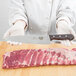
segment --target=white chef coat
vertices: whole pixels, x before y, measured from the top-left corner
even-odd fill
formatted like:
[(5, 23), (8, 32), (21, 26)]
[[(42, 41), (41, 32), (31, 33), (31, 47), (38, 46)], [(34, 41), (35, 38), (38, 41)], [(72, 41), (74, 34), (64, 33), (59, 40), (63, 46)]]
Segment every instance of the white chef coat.
[(69, 23), (69, 25), (73, 26), (75, 23), (74, 15), (75, 15), (74, 13), (70, 8), (68, 3), (66, 2), (70, 0), (12, 0), (10, 1), (9, 14), (9, 25), (11, 25), (15, 22), (20, 19), (25, 21), (26, 22), (28, 27), (27, 26), (27, 30), (26, 33), (33, 34), (43, 34), (41, 35), (48, 34), (52, 30), (54, 31), (52, 27), (54, 26), (55, 28), (55, 23), (59, 21), (64, 19), (65, 20)]

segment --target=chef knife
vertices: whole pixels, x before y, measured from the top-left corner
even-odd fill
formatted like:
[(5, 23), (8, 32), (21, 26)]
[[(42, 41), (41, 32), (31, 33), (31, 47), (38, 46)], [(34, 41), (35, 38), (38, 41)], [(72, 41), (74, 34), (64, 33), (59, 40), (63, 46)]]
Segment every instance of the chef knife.
[(7, 42), (11, 41), (12, 42), (25, 43), (38, 44), (46, 44), (53, 43), (57, 42), (58, 43), (62, 40), (70, 40), (70, 41), (74, 39), (74, 36), (71, 34), (57, 34), (55, 35), (48, 35), (50, 36), (46, 35), (32, 35), (18, 36), (13, 36), (6, 39), (5, 41), (9, 41)]

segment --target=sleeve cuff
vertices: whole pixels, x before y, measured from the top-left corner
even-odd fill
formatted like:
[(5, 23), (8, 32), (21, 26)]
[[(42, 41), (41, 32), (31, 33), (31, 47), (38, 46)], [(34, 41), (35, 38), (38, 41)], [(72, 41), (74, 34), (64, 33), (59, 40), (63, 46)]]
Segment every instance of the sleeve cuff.
[(27, 18), (21, 17), (17, 17), (17, 18), (10, 20), (9, 21), (9, 25), (12, 26), (18, 21), (21, 20), (25, 22), (27, 26), (22, 26), (27, 28), (24, 30), (26, 31), (28, 27), (28, 22)]
[(27, 18), (21, 17), (23, 16), (19, 16), (17, 17), (16, 17), (9, 19), (9, 24), (10, 26), (14, 24), (16, 21), (21, 20), (25, 21), (28, 27), (28, 22)]

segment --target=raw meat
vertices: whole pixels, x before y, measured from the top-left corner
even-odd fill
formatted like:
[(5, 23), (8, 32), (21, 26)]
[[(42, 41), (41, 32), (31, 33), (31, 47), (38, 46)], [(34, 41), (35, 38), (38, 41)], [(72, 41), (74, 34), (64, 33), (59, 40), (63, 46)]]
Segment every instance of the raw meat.
[(76, 51), (76, 48), (71, 49), (74, 51)]
[(69, 65), (74, 64), (72, 65), (76, 64), (76, 51), (74, 51), (62, 48), (52, 48), (48, 49), (31, 49), (21, 50), (17, 50), (12, 52), (8, 52), (4, 54), (6, 55), (3, 55), (3, 67), (4, 69), (8, 68), (6, 69), (10, 68), (8, 69), (13, 68), (18, 68), (27, 67), (36, 66), (40, 66), (45, 65), (43, 66), (48, 65)]

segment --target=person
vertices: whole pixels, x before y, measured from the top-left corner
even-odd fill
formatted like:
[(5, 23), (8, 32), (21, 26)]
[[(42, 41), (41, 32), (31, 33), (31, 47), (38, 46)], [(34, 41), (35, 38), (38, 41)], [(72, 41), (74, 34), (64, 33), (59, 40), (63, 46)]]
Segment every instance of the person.
[[(75, 38), (76, 35), (75, 32), (72, 27), (73, 26), (75, 25), (75, 14), (73, 10), (71, 9), (70, 8), (68, 2), (70, 0), (12, 0), (10, 1), (9, 16), (9, 25), (11, 25), (11, 28), (9, 29), (8, 30), (4, 35), (4, 38), (6, 38), (10, 36), (21, 36), (25, 35), (25, 33), (32, 35), (35, 34), (35, 35), (39, 34), (40, 35), (45, 35), (50, 34), (53, 32), (51, 31), (52, 29), (54, 33), (53, 27), (54, 29), (55, 27), (57, 34), (73, 34)], [(66, 41), (61, 41), (61, 43), (66, 45), (70, 45), (72, 43), (68, 40), (64, 40)]]

